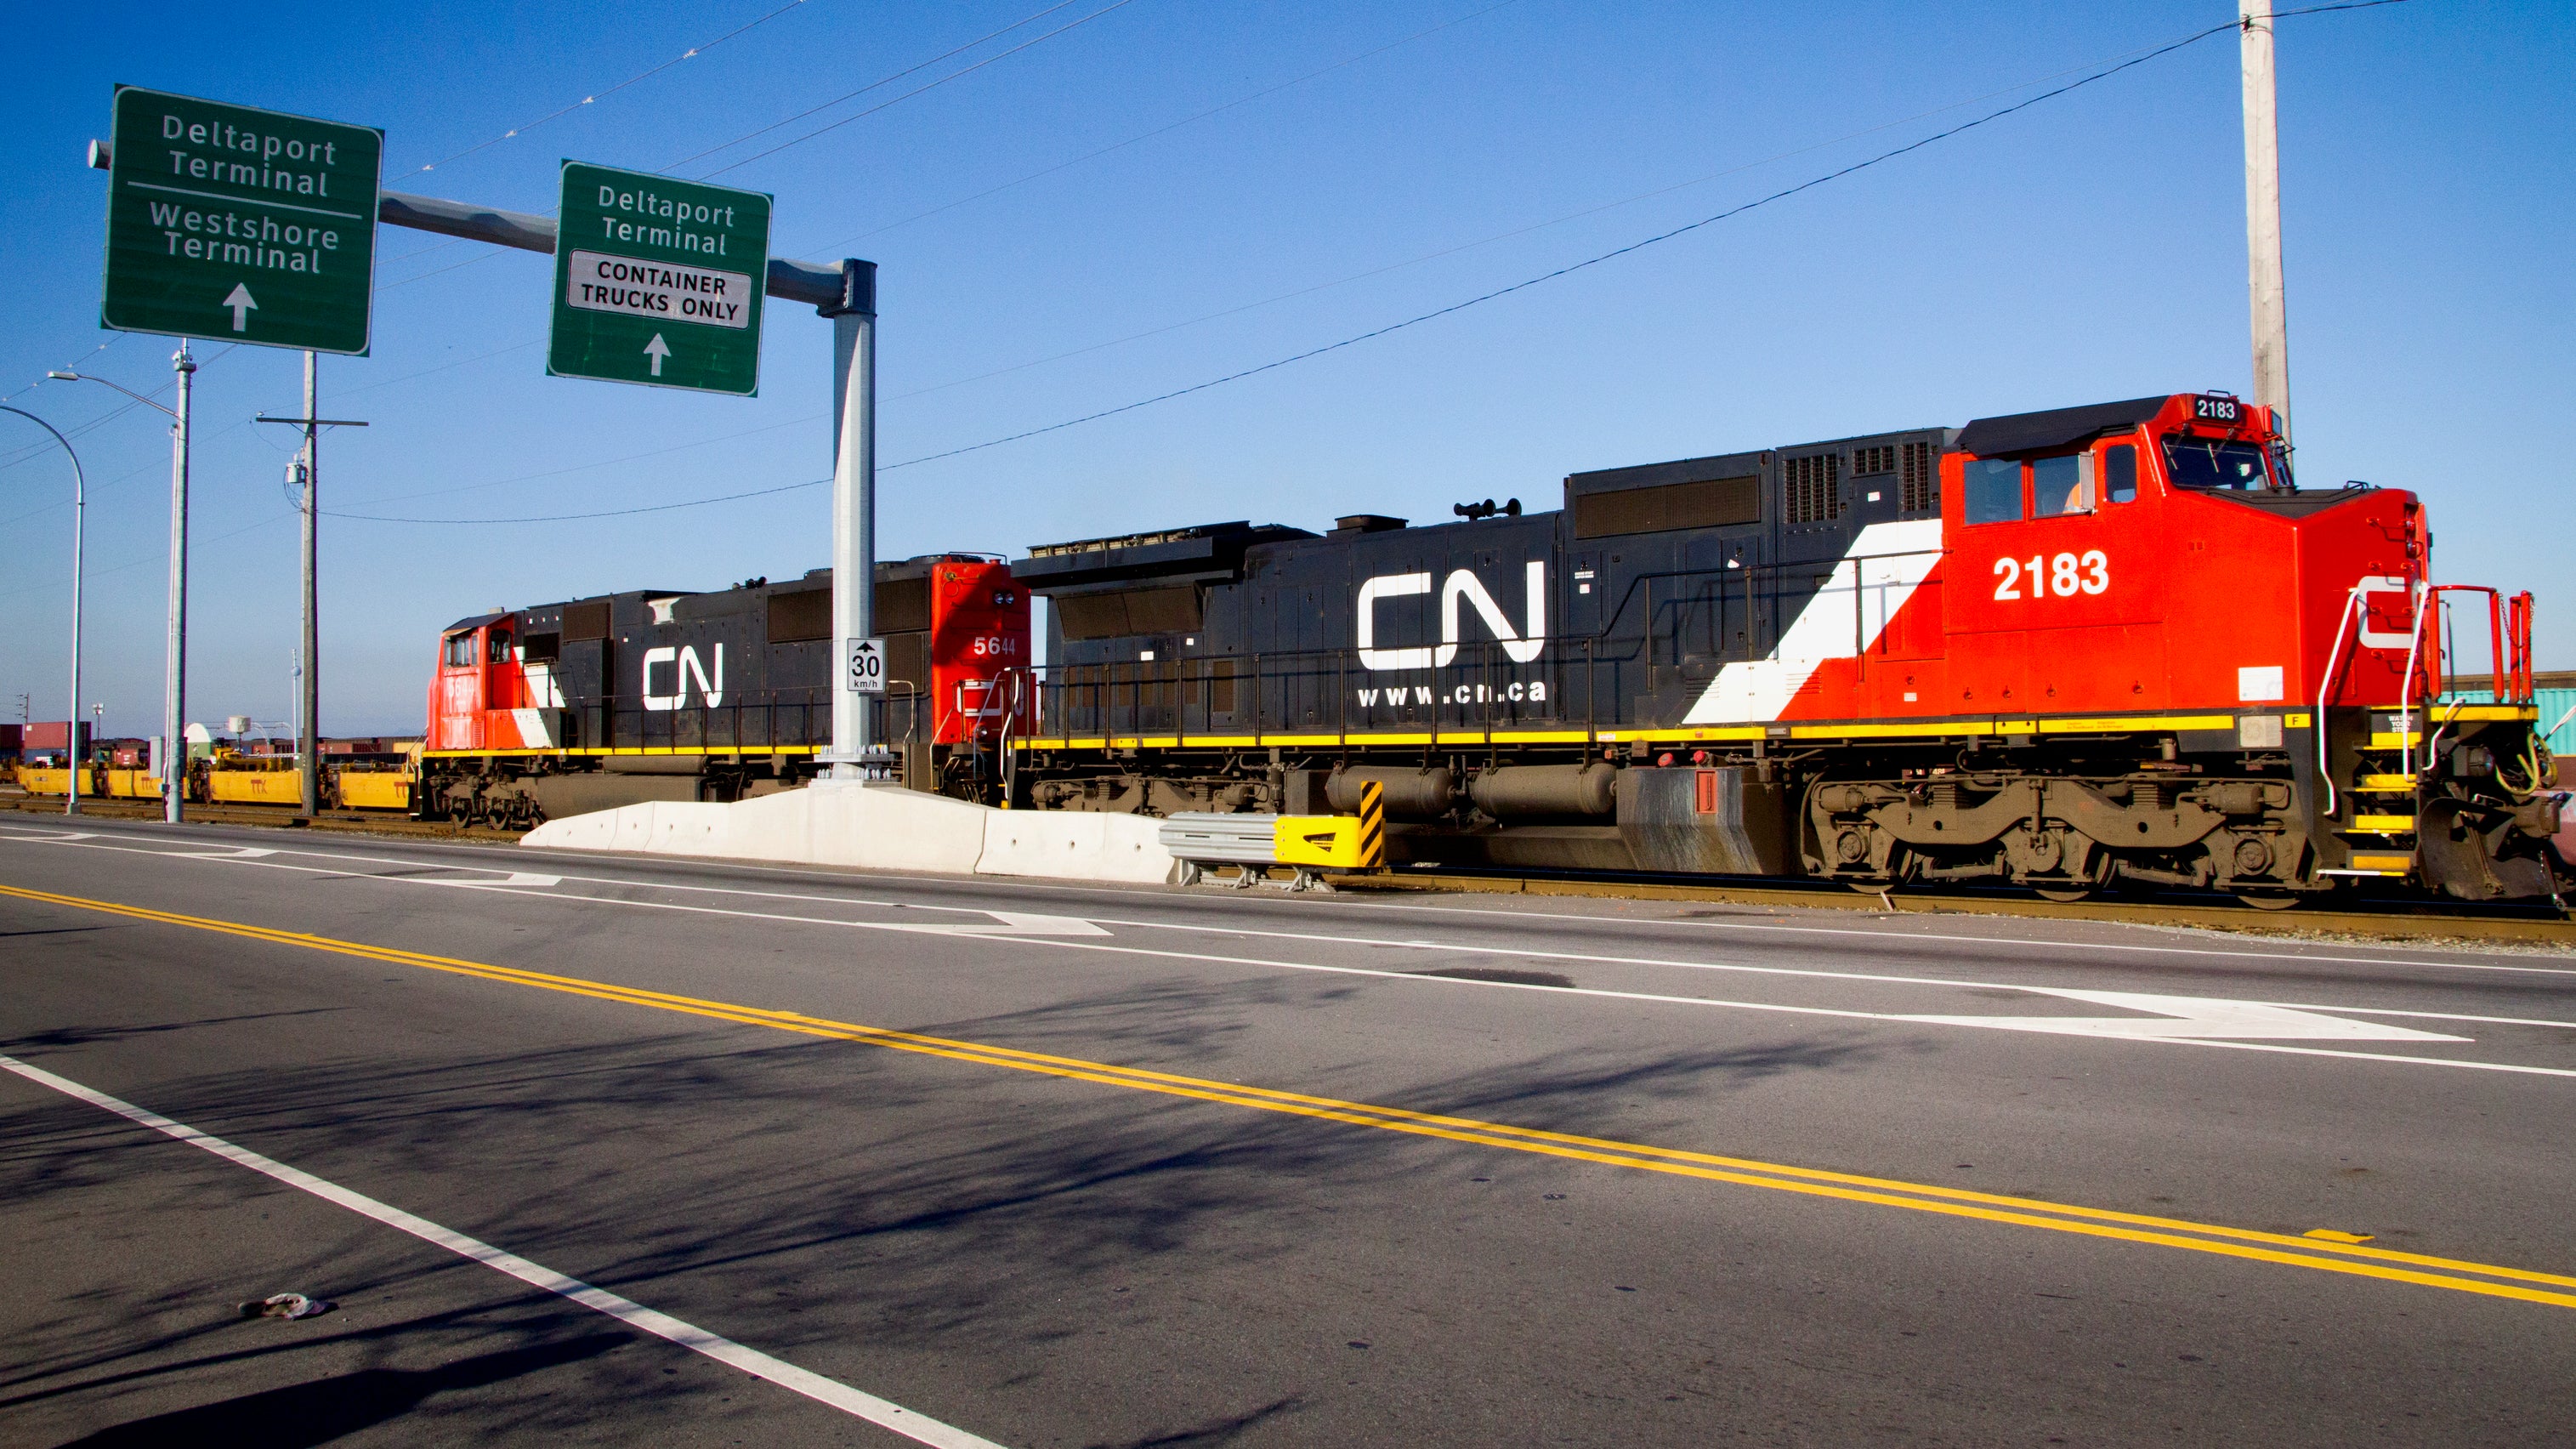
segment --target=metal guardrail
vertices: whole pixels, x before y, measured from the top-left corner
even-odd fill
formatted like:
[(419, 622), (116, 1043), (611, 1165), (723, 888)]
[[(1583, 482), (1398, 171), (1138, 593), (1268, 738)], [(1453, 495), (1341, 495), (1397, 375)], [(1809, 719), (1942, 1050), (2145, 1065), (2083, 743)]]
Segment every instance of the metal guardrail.
[(1276, 824), (1280, 817), (1273, 814), (1233, 814), (1185, 812), (1164, 817), (1158, 825), (1157, 841), (1177, 859), (1198, 863), (1268, 865), (1276, 862)]

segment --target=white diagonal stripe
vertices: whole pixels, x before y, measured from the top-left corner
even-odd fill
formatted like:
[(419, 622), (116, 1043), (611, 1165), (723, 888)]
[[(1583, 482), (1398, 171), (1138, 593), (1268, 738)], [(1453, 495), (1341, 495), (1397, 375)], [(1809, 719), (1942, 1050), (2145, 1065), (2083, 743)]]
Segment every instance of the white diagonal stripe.
[(730, 1340), (336, 1184), (8, 1056), (0, 1055), (0, 1068), (154, 1130), (452, 1252), (841, 1411), (938, 1449), (1003, 1449), (988, 1440)]

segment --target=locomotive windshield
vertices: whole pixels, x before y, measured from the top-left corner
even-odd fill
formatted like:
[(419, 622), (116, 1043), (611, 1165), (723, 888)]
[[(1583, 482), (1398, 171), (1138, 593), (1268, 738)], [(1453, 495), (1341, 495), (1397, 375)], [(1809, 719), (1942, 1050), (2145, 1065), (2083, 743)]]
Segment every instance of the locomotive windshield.
[(2169, 476), (2176, 487), (2199, 489), (2249, 490), (2267, 488), (2265, 448), (2255, 443), (2171, 435), (2163, 441)]

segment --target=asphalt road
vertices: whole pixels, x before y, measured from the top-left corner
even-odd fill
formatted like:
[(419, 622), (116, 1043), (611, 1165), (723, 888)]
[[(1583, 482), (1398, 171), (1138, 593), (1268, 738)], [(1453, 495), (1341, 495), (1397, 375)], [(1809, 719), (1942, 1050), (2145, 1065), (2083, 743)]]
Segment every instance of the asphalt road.
[[(1301, 897), (778, 870), (220, 829), (0, 821), (0, 1443), (1313, 1445), (1318, 1444), (2563, 1444), (2576, 1432), (2575, 957), (2295, 945), (2135, 927), (1499, 897)], [(242, 1320), (238, 1302), (293, 1290), (337, 1303), (318, 1318)]]

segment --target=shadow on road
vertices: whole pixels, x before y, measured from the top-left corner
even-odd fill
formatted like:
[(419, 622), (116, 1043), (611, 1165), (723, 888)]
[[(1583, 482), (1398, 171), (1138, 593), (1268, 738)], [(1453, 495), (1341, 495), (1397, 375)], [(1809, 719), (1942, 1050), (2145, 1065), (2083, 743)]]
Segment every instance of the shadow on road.
[(488, 1353), (427, 1370), (367, 1369), (160, 1414), (105, 1429), (68, 1442), (62, 1449), (159, 1449), (175, 1445), (254, 1449), (308, 1449), (409, 1413), (432, 1395), (493, 1384), (596, 1356), (632, 1341), (623, 1333), (596, 1333), (563, 1342)]

